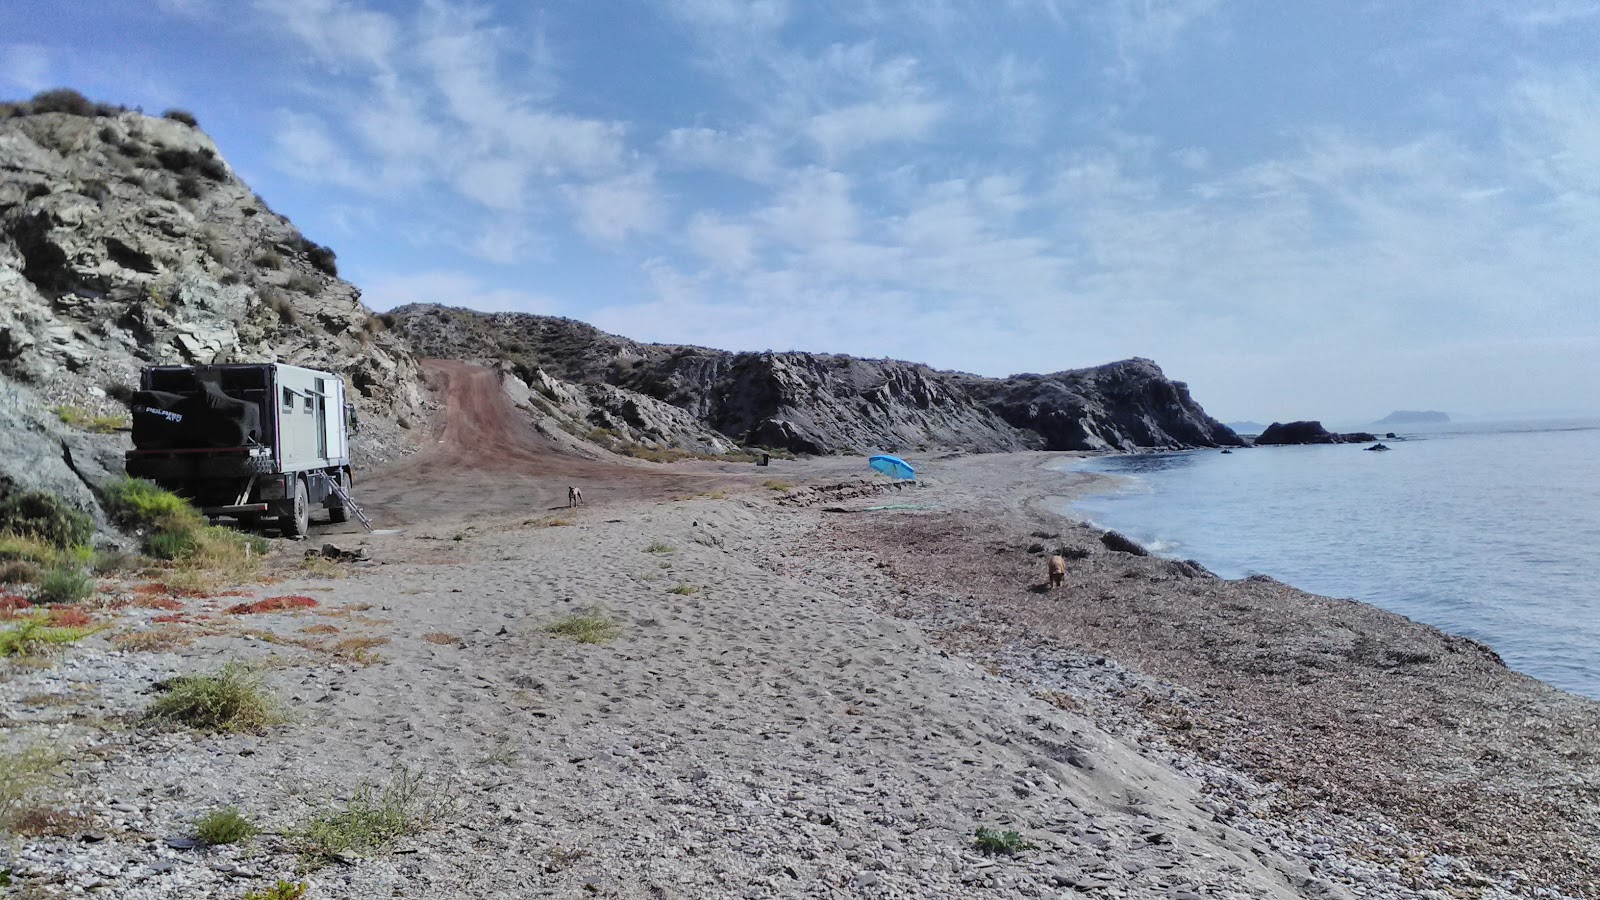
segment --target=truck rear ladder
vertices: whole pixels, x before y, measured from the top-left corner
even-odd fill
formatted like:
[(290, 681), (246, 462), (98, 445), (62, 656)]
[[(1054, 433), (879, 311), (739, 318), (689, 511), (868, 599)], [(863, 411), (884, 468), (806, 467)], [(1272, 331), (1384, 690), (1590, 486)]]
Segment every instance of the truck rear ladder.
[(330, 492), (343, 501), (343, 508), (353, 515), (370, 532), (374, 530), (372, 523), (368, 517), (356, 503), (338, 479), (331, 478), (325, 472), (316, 474), (326, 482)]

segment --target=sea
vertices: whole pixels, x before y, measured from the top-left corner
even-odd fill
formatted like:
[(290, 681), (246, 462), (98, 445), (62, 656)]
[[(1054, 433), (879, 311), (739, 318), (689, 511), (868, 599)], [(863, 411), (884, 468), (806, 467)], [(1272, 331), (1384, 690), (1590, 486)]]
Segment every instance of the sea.
[(1073, 468), (1110, 475), (1107, 491), (1080, 498), (1066, 512), (1129, 535), (1161, 556), (1196, 560), (1223, 577), (1238, 578), (1261, 573), (1315, 594), (1359, 600), (1491, 645), (1511, 667), (1568, 691), (1600, 700), (1600, 418), (1444, 425), (1383, 440), (1390, 452), (1367, 451), (1364, 444), (1275, 447), (1099, 457), (1083, 460)]

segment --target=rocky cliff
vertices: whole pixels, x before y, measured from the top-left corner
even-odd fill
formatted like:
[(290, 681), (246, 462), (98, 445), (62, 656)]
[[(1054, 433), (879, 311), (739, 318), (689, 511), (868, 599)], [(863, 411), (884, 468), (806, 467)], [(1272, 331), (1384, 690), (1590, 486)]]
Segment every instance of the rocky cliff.
[[(0, 454), (0, 490), (13, 483), (57, 490), (69, 480), (93, 481), (93, 474), (62, 457), (116, 459), (126, 435), (93, 436), (38, 415), (54, 407), (62, 420), (87, 421), (98, 415), (113, 423), (126, 413), (113, 397), (135, 383), (144, 364), (283, 361), (343, 372), (364, 421), (352, 452), (365, 462), (396, 456), (411, 443), (407, 429), (423, 416), (424, 388), (413, 355), (361, 304), (357, 288), (338, 278), (334, 252), (306, 238), (236, 177), (211, 140), (183, 112), (160, 118), (88, 102), (71, 91), (53, 91), (27, 102), (0, 104), (0, 385), (10, 402), (0, 411), (0, 429), (28, 438), (30, 452)], [(82, 507), (91, 495), (66, 491)]]
[(1181, 383), (1168, 381), (1154, 362), (1137, 360), (1049, 375), (986, 379), (911, 363), (803, 353), (734, 353), (697, 347), (638, 343), (570, 320), (511, 313), (487, 314), (423, 304), (398, 308), (384, 318), (424, 356), (506, 363), (526, 382), (536, 388), (566, 429), (598, 428), (635, 443), (704, 447), (720, 442), (812, 453), (885, 451), (1170, 448), (1243, 444), (1230, 430), (1205, 415)]
[(76, 404), (91, 411), (112, 412), (107, 386), (132, 384), (143, 364), (283, 361), (337, 370), (347, 376), (366, 423), (358, 451), (370, 457), (392, 456), (406, 441), (391, 427), (421, 414), (421, 376), (408, 347), (396, 341), (360, 302), (358, 288), (338, 278), (334, 252), (308, 239), (237, 179), (210, 139), (184, 118), (154, 118), (135, 112), (57, 102), (48, 105), (10, 104), (11, 116), (0, 120), (0, 373), (37, 387), (48, 402)]

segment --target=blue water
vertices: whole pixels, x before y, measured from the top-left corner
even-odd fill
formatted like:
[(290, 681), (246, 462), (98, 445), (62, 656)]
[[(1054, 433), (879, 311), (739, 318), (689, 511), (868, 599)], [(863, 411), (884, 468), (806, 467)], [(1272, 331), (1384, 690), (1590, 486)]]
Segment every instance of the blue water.
[(1392, 452), (1366, 452), (1361, 445), (1282, 447), (1097, 458), (1080, 464), (1086, 470), (1124, 476), (1112, 492), (1082, 499), (1070, 511), (1099, 525), (1124, 532), (1164, 556), (1195, 559), (1226, 578), (1264, 573), (1313, 593), (1360, 600), (1492, 645), (1511, 666), (1574, 693), (1600, 698), (1600, 420), (1469, 426), (1387, 442)]

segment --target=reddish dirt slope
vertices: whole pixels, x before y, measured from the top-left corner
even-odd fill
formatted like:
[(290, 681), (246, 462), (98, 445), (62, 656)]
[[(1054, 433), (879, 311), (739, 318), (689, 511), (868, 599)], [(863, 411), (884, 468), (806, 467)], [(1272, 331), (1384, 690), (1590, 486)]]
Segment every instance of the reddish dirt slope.
[(521, 514), (536, 516), (565, 507), (568, 485), (579, 486), (589, 504), (598, 505), (629, 499), (661, 499), (725, 485), (731, 478), (722, 465), (681, 463), (668, 466), (624, 460), (590, 460), (569, 455), (530, 425), (528, 414), (512, 405), (500, 388), (499, 376), (494, 370), (455, 361), (429, 360), (424, 365), (444, 404), (442, 428), (431, 447), (364, 476), (358, 472), (354, 495), (379, 529), (436, 520), (458, 520)]

